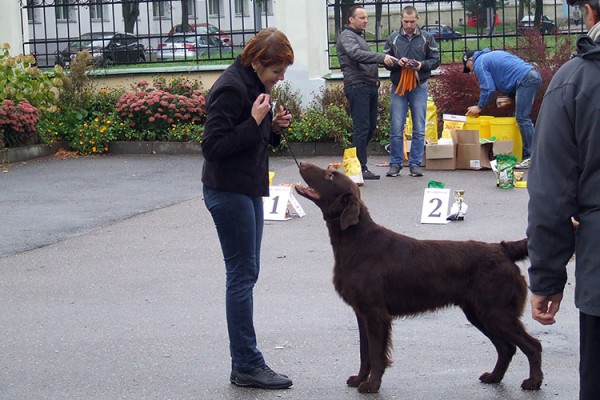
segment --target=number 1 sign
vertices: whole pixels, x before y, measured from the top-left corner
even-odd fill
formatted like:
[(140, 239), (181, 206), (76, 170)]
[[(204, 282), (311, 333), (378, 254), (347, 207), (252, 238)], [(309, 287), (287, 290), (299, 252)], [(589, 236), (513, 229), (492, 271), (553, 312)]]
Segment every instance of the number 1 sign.
[(292, 193), (292, 188), (289, 186), (270, 186), (270, 196), (264, 199), (263, 207), (265, 220), (286, 220), (290, 219), (290, 209), (301, 218), (306, 214), (303, 209)]
[(449, 198), (450, 194), (450, 189), (426, 188), (424, 193), (421, 217), (421, 223), (438, 224), (445, 224), (449, 222), (447, 219), (448, 213)]

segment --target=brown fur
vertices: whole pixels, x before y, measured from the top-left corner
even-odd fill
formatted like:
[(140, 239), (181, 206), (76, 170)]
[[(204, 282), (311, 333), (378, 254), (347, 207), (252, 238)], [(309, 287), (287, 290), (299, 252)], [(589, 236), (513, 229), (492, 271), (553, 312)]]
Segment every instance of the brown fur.
[(357, 317), (360, 339), (360, 366), (358, 375), (348, 377), (347, 384), (358, 388), (359, 392), (378, 392), (385, 369), (391, 364), (391, 324), (395, 317), (414, 315), (451, 306), (460, 306), (469, 321), (491, 340), (498, 354), (494, 370), (482, 374), (479, 379), (485, 383), (499, 383), (503, 378), (517, 347), (526, 355), (529, 362), (529, 377), (522, 382), (522, 389), (535, 390), (540, 388), (543, 377), (541, 366), (541, 343), (528, 334), (520, 319), (523, 313), (527, 297), (527, 284), (515, 262), (527, 257), (527, 239), (513, 242), (489, 243), (470, 241), (419, 240), (396, 233), (374, 222), (361, 198), (358, 186), (343, 173), (322, 169), (309, 163), (300, 163), (300, 173), (310, 187), (296, 186), (297, 193), (311, 200), (321, 209), (328, 228), (334, 255), (334, 285), (341, 298), (352, 307)]

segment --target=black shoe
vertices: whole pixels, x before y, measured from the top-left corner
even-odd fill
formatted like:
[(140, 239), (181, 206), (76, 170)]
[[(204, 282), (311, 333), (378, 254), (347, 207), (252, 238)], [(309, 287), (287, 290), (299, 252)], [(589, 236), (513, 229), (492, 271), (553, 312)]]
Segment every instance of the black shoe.
[(380, 179), (380, 175), (375, 174), (368, 170), (363, 170), (362, 174), (363, 176), (363, 180), (376, 180)]
[(395, 164), (391, 163), (389, 169), (389, 170), (386, 174), (386, 176), (391, 177), (396, 177), (400, 175), (400, 170), (401, 172), (402, 166), (399, 164)]
[[(233, 384), (235, 384), (235, 380), (237, 379), (237, 376), (238, 372), (237, 371), (232, 369), (230, 376), (230, 382)], [(288, 376), (284, 374), (277, 374), (285, 378), (288, 378)]]
[(421, 167), (419, 166), (410, 166), (409, 168), (410, 176), (413, 177), (419, 177), (423, 176), (423, 171)]
[(272, 370), (266, 365), (265, 365), (246, 372), (232, 371), (230, 378), (231, 383), (241, 387), (253, 387), (265, 389), (286, 389), (293, 385), (293, 381), (286, 376), (277, 373)]

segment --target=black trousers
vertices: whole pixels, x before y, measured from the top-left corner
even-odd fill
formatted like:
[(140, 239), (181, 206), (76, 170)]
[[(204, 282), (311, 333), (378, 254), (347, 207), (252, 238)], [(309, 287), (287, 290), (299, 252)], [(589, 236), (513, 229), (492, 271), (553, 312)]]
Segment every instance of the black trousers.
[(600, 397), (600, 317), (586, 314), (580, 312), (580, 364), (579, 368), (580, 372), (580, 400), (598, 400)]

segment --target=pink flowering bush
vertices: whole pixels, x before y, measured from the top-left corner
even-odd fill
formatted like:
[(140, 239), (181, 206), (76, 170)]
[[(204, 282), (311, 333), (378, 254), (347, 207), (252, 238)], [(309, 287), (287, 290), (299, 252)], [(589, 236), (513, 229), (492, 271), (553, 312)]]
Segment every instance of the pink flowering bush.
[(0, 149), (4, 147), (13, 147), (20, 145), (33, 144), (37, 142), (36, 128), (39, 120), (38, 109), (32, 106), (27, 99), (23, 99), (16, 103), (11, 100), (5, 99), (0, 106)]
[(119, 117), (128, 122), (131, 127), (140, 132), (146, 132), (149, 137), (158, 140), (166, 140), (169, 130), (174, 126), (186, 124), (202, 124), (205, 118), (205, 98), (200, 88), (178, 84), (176, 88), (179, 93), (173, 93), (169, 91), (170, 87), (163, 82), (155, 82), (154, 86), (149, 86), (147, 82), (142, 81), (138, 83), (135, 91), (124, 93), (117, 102), (116, 111)]

